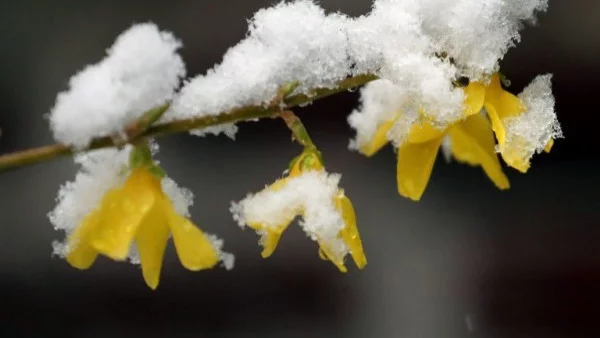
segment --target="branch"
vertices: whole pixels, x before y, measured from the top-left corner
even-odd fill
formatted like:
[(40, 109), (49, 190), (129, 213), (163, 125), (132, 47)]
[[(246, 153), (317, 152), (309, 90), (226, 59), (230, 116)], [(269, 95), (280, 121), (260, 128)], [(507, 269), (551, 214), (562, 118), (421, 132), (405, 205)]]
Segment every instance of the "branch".
[[(366, 74), (348, 78), (339, 82), (337, 88), (327, 89), (315, 89), (312, 95), (299, 94), (282, 99), (282, 107), (273, 107), (249, 106), (211, 116), (174, 121), (149, 127), (140, 133), (138, 129), (134, 128), (131, 137), (125, 142), (132, 143), (147, 138), (163, 136), (176, 133), (205, 128), (211, 126), (269, 117), (276, 117), (281, 111), (295, 107), (360, 86), (377, 79), (375, 75)], [(54, 144), (12, 153), (0, 156), (0, 172), (9, 170), (46, 161), (63, 156), (75, 154), (75, 150), (66, 145)], [(103, 148), (119, 146), (120, 142), (110, 137), (101, 137), (93, 140), (85, 151)], [(162, 107), (166, 110), (166, 106), (160, 106), (149, 111), (160, 111)]]

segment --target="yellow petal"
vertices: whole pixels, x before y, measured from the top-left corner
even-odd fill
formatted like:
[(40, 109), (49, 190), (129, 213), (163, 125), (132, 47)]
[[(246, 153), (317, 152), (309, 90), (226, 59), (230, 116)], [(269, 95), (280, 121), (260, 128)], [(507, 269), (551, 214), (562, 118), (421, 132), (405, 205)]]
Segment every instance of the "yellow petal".
[(190, 221), (184, 217), (176, 213), (172, 208), (169, 201), (164, 201), (165, 205), (164, 208), (168, 215), (169, 223), (177, 253), (181, 263), (187, 270), (196, 271), (213, 267), (218, 263), (219, 258), (218, 254), (210, 240)]
[(398, 152), (397, 175), (398, 193), (417, 202), (421, 197), (429, 181), (438, 150), (442, 141), (442, 137), (423, 143), (413, 143), (407, 142), (400, 146)]
[(343, 257), (336, 257), (336, 256), (333, 252), (330, 247), (326, 242), (321, 240), (317, 240), (317, 241), (319, 245), (319, 256), (324, 260), (328, 260), (332, 262), (340, 271), (340, 272), (345, 273), (347, 272), (347, 268), (345, 266), (343, 261)]
[(503, 122), (503, 120), (509, 117), (517, 116), (524, 112), (525, 108), (519, 98), (503, 89), (501, 83), (499, 75), (496, 74), (492, 76), (491, 81), (486, 90), (484, 106), (492, 123), (492, 128), (495, 133), (499, 145), (504, 145), (506, 138), (506, 131)]
[(336, 197), (336, 207), (341, 213), (345, 226), (340, 233), (342, 238), (348, 247), (351, 255), (356, 265), (359, 269), (363, 269), (367, 263), (363, 248), (361, 239), (358, 231), (355, 212), (352, 204), (349, 198), (346, 197), (343, 192)]
[(378, 126), (376, 131), (369, 143), (365, 144), (360, 147), (360, 152), (365, 155), (369, 157), (376, 153), (389, 142), (387, 135), (389, 131), (394, 125), (396, 119), (392, 119), (382, 123)]
[(530, 159), (531, 155), (524, 149), (528, 149), (530, 147), (530, 143), (525, 139), (522, 136), (514, 135), (509, 143), (505, 143), (499, 147), (502, 157), (507, 164), (523, 173), (526, 173), (530, 167)]
[(320, 247), (319, 246), (318, 252), (319, 258), (322, 260), (327, 261), (328, 259), (326, 255)]
[(445, 133), (445, 129), (440, 129), (434, 126), (429, 122), (426, 121), (421, 123), (416, 124), (411, 127), (408, 137), (408, 142), (413, 143), (422, 143), (427, 142), (438, 139), (443, 137)]
[(143, 276), (146, 283), (153, 291), (158, 286), (159, 282), (163, 259), (164, 254), (170, 232), (165, 214), (161, 208), (156, 207), (150, 212), (144, 220), (137, 233), (135, 238), (140, 257)]
[(90, 243), (98, 252), (117, 260), (124, 260), (128, 255), (130, 245), (142, 222), (154, 206), (160, 193), (156, 187), (160, 188), (160, 181), (156, 177), (141, 168), (132, 172), (122, 188), (116, 189), (114, 194), (108, 194), (102, 202), (100, 211), (101, 219), (99, 226), (95, 227), (90, 235)]
[(251, 223), (247, 225), (261, 234), (260, 244), (264, 248), (260, 255), (264, 258), (269, 258), (274, 252), (284, 231), (285, 231), (291, 222), (291, 219), (288, 223), (276, 228), (271, 228), (267, 227), (262, 224), (258, 223)]
[(547, 143), (544, 149), (544, 152), (549, 153), (553, 147), (554, 145), (554, 139), (550, 139)]
[[(276, 227), (268, 226), (260, 222), (248, 222), (248, 227), (258, 232), (261, 236), (260, 243), (263, 248), (261, 255), (264, 258), (271, 256), (274, 252), (283, 233), (291, 223), (295, 217), (301, 213), (301, 210), (295, 210), (283, 223)], [(288, 178), (284, 178), (276, 181), (265, 189), (268, 190), (277, 191), (284, 187), (288, 180)], [(302, 171), (299, 168), (296, 174), (298, 174)], [(290, 172), (290, 176), (294, 175)], [(296, 168), (295, 164), (293, 168)]]
[(482, 109), (484, 104), (486, 92), (486, 88), (482, 83), (476, 82), (471, 82), (468, 86), (464, 88), (465, 99), (464, 106), (465, 106), (464, 115), (466, 117), (479, 113)]
[(487, 175), (499, 189), (507, 189), (510, 187), (508, 179), (502, 170), (501, 165), (495, 150), (495, 143), (490, 124), (486, 117), (480, 114), (475, 114), (449, 128), (449, 135), (451, 142), (452, 155), (458, 160), (473, 165), (481, 165)]
[(94, 263), (99, 253), (92, 247), (88, 244), (89, 235), (95, 227), (99, 224), (100, 218), (100, 213), (98, 209), (92, 212), (87, 216), (83, 220), (71, 234), (69, 237), (68, 242), (69, 251), (66, 257), (67, 262), (72, 266), (82, 270), (87, 269)]
[(264, 258), (271, 256), (274, 252), (282, 235), (282, 231), (266, 230), (261, 239), (261, 245), (263, 246), (263, 250), (260, 255)]

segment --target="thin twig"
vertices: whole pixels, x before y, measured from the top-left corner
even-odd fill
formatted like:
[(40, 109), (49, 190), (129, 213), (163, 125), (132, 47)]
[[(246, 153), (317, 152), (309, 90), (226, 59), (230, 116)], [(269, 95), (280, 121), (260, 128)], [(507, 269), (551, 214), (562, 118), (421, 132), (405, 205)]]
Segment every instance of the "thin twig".
[(316, 148), (309, 135), (306, 129), (300, 119), (291, 111), (287, 110), (280, 113), (280, 117), (284, 120), (289, 130), (292, 132), (293, 138), (305, 148)]
[[(282, 107), (268, 107), (254, 106), (244, 107), (216, 115), (175, 121), (149, 127), (143, 132), (128, 140), (129, 143), (135, 142), (143, 138), (158, 137), (176, 133), (205, 128), (211, 126), (277, 116), (281, 111), (295, 107), (360, 86), (378, 78), (374, 75), (367, 74), (350, 77), (339, 82), (337, 87), (329, 89), (315, 89), (311, 95), (299, 94), (282, 99)], [(75, 151), (66, 145), (54, 144), (12, 153), (0, 156), (0, 172), (9, 170), (46, 161), (66, 155), (72, 155)], [(101, 137), (93, 140), (88, 148), (81, 151), (118, 146), (119, 142), (109, 137)], [(162, 108), (158, 107), (154, 110)]]

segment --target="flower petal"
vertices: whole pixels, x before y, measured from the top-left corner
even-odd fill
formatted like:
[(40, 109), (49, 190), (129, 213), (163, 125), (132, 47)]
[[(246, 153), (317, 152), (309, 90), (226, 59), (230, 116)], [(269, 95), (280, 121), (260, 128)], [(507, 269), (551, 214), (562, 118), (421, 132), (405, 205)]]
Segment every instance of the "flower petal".
[(464, 88), (465, 99), (464, 106), (464, 117), (466, 117), (479, 113), (482, 109), (485, 101), (486, 89), (484, 85), (478, 82), (472, 82)]
[(508, 189), (510, 186), (508, 179), (502, 170), (501, 165), (495, 150), (495, 142), (489, 121), (483, 114), (476, 114), (449, 128), (448, 132), (451, 142), (451, 148), (453, 156), (458, 160), (473, 165), (481, 165), (487, 175), (499, 189)]
[[(500, 150), (502, 157), (507, 164), (513, 168), (518, 170), (522, 173), (526, 173), (530, 167), (530, 157), (527, 152), (523, 150), (528, 148), (530, 143), (520, 135), (513, 135), (510, 142), (510, 146), (500, 146)], [(506, 142), (505, 145), (509, 145)]]
[(434, 126), (429, 122), (426, 121), (421, 123), (416, 124), (411, 127), (408, 137), (408, 142), (413, 143), (422, 143), (427, 142), (438, 139), (443, 137), (445, 133), (445, 129), (440, 129)]
[(326, 241), (317, 240), (317, 241), (319, 245), (319, 257), (324, 260), (328, 260), (332, 262), (342, 273), (346, 273), (347, 269), (344, 264), (343, 257), (336, 257), (336, 256), (333, 252), (329, 246)]
[(262, 224), (255, 224), (257, 223), (248, 224), (248, 228), (249, 227), (257, 231), (261, 236), (260, 243), (263, 248), (261, 255), (263, 258), (267, 258), (271, 256), (274, 252), (284, 231), (286, 230), (290, 222), (280, 227), (274, 228), (267, 227)]
[(154, 290), (158, 286), (159, 282), (163, 259), (164, 254), (170, 232), (164, 212), (161, 208), (157, 207), (147, 215), (138, 231), (135, 238), (140, 257), (143, 277), (148, 287)]
[(398, 148), (397, 177), (398, 191), (400, 195), (418, 201), (421, 197), (429, 181), (438, 150), (441, 144), (443, 138), (439, 137), (430, 141), (422, 143), (416, 143), (406, 142)]
[(549, 153), (550, 153), (550, 152), (554, 145), (554, 139), (550, 139), (546, 145), (544, 149), (544, 152)]
[(491, 81), (486, 90), (485, 101), (484, 106), (487, 112), (489, 118), (492, 124), (492, 128), (495, 133), (499, 145), (504, 145), (506, 138), (506, 132), (503, 120), (509, 117), (517, 116), (524, 112), (525, 108), (518, 97), (504, 90), (501, 85), (500, 75), (496, 74), (492, 76)]
[(122, 188), (116, 189), (114, 194), (108, 194), (102, 202), (100, 211), (101, 217), (100, 225), (94, 228), (90, 236), (90, 243), (97, 251), (116, 260), (124, 260), (128, 255), (130, 245), (143, 221), (154, 206), (159, 196), (160, 183), (159, 179), (142, 169), (132, 172)]
[(88, 243), (89, 235), (95, 227), (97, 227), (100, 221), (100, 210), (96, 209), (87, 216), (84, 219), (69, 236), (68, 243), (69, 251), (66, 257), (68, 263), (75, 268), (83, 270), (89, 268), (94, 263), (99, 253)]
[(379, 124), (375, 133), (371, 139), (369, 143), (360, 146), (360, 152), (366, 156), (370, 157), (376, 153), (389, 142), (387, 135), (390, 130), (395, 124), (395, 120), (392, 119)]
[(360, 235), (358, 231), (355, 212), (352, 204), (349, 198), (342, 193), (336, 197), (336, 207), (341, 213), (345, 226), (341, 231), (340, 234), (346, 244), (355, 263), (358, 268), (362, 269), (366, 266), (367, 262), (364, 252)]
[(218, 253), (211, 242), (203, 232), (199, 229), (189, 220), (175, 212), (169, 201), (164, 200), (164, 208), (167, 213), (169, 221), (169, 225), (173, 236), (173, 239), (180, 262), (185, 268), (192, 271), (196, 271), (213, 267), (218, 263), (219, 259)]

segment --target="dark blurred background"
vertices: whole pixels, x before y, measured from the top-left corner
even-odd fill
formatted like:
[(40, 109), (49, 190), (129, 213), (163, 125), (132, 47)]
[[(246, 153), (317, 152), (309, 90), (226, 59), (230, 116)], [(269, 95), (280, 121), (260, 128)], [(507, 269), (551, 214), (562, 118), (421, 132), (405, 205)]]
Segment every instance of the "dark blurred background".
[[(553, 72), (557, 109), (567, 138), (557, 142), (552, 154), (536, 156), (532, 170), (525, 176), (507, 168), (513, 187), (507, 192), (497, 191), (480, 169), (439, 160), (423, 200), (417, 204), (397, 196), (393, 150), (386, 149), (370, 160), (346, 149), (351, 133), (345, 118), (357, 103), (358, 93), (344, 93), (298, 110), (324, 154), (328, 171), (344, 173), (342, 184), (353, 201), (369, 263), (365, 270), (340, 274), (332, 264), (319, 260), (316, 245), (295, 225), (286, 232), (275, 255), (263, 261), (254, 232), (239, 230), (228, 212), (229, 203), (277, 178), (298, 150), (280, 120), (243, 124), (235, 142), (223, 137), (194, 138), (183, 134), (162, 139), (160, 159), (173, 179), (196, 192), (193, 218), (202, 229), (226, 239), (225, 249), (237, 255), (235, 270), (218, 269), (196, 273), (184, 271), (170, 247), (158, 291), (152, 292), (144, 284), (138, 267), (102, 259), (87, 272), (76, 271), (63, 260), (51, 257), (51, 240), (64, 238), (62, 232), (55, 232), (45, 215), (53, 206), (59, 184), (72, 179), (76, 170), (68, 158), (0, 174), (0, 336), (5, 337), (285, 337), (598, 337), (600, 309), (600, 211), (597, 139), (600, 62), (600, 2), (589, 0), (551, 0), (549, 12), (540, 16), (539, 26), (524, 30), (522, 44), (510, 51), (501, 65), (517, 93), (538, 74)], [(201, 73), (219, 61), (224, 51), (245, 36), (246, 20), (258, 9), (274, 2), (265, 0), (87, 1), (0, 1), (0, 152), (5, 153), (52, 142), (45, 117), (58, 91), (65, 89), (70, 76), (86, 64), (99, 60), (118, 34), (135, 22), (155, 21), (161, 28), (172, 31), (186, 43), (182, 53), (190, 75)], [(356, 15), (368, 12), (370, 0), (322, 0), (325, 9)]]

